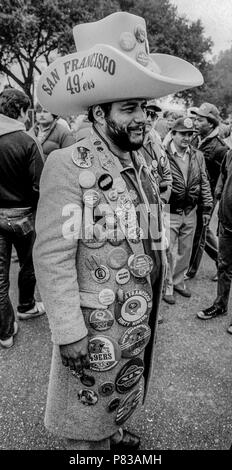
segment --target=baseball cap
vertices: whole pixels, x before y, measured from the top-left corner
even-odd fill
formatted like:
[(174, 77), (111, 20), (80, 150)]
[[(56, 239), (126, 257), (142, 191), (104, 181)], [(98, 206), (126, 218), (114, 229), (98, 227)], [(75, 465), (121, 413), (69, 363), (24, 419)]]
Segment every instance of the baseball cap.
[(178, 118), (174, 123), (173, 128), (172, 126), (172, 131), (185, 132), (195, 132), (195, 128), (194, 128), (192, 119), (188, 117), (183, 117), (185, 118)]
[(194, 111), (192, 111), (192, 114), (194, 114), (211, 119), (213, 121), (217, 124), (219, 124), (220, 116), (220, 114), (218, 108), (214, 105), (210, 103), (206, 102)]

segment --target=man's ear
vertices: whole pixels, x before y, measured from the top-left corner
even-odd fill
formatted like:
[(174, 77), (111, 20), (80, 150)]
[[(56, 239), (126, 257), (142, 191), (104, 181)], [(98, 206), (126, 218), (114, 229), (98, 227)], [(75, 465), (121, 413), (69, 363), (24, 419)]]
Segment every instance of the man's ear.
[(100, 105), (94, 105), (92, 111), (94, 119), (98, 124), (103, 125), (105, 121), (105, 114), (103, 110)]

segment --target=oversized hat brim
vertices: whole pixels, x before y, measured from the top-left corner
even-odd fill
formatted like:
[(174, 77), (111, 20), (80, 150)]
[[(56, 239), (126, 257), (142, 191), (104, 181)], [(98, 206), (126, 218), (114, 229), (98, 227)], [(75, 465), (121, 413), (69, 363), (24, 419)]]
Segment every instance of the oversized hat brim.
[(42, 106), (53, 114), (62, 115), (67, 115), (83, 113), (92, 105), (136, 98), (143, 98), (147, 99), (158, 98), (189, 88), (201, 85), (203, 81), (202, 74), (194, 66), (180, 58), (164, 54), (150, 54), (150, 64), (145, 67), (114, 47), (103, 44), (98, 44), (88, 50), (76, 52), (59, 58), (52, 63), (41, 76), (37, 88), (37, 97)]

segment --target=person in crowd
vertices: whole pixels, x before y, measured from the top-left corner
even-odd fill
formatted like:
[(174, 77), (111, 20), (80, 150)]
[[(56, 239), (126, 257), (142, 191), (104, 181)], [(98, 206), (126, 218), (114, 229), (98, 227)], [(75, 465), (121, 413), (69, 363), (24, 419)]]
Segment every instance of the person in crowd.
[(38, 310), (34, 297), (35, 277), (32, 256), (32, 249), (35, 237), (34, 221), (36, 208), (39, 195), (39, 181), (43, 166), (42, 156), (34, 139), (26, 133), (24, 124), (27, 119), (27, 112), (30, 106), (30, 100), (24, 92), (9, 87), (0, 94), (0, 152), (1, 160), (0, 183), (0, 345), (5, 348), (13, 347), (13, 338), (18, 330), (18, 325), (9, 295), (9, 274), (12, 246), (15, 246), (20, 266), (18, 278), (19, 300), (17, 311), (17, 319), (24, 320), (37, 317), (43, 314), (45, 310)]
[(64, 148), (71, 145), (75, 143), (75, 139), (72, 134), (71, 129), (68, 128), (68, 124), (65, 126), (59, 122), (59, 117), (56, 115), (51, 113), (45, 110), (38, 102), (35, 107), (36, 115), (36, 123), (33, 129), (35, 135), (41, 145), (43, 150), (44, 160), (46, 160), (48, 156), (52, 151), (60, 148)]
[[(192, 141), (192, 145), (201, 151), (204, 156), (212, 194), (214, 201), (211, 217), (217, 201), (214, 195), (216, 185), (219, 177), (221, 164), (228, 148), (221, 137), (219, 135), (219, 124), (220, 118), (218, 109), (213, 104), (205, 102), (198, 109), (192, 113), (196, 115), (195, 126), (197, 130), (197, 134)], [(218, 241), (216, 236), (208, 225), (204, 224), (204, 220), (202, 213), (201, 206), (199, 206), (197, 213), (197, 224), (193, 242), (191, 257), (188, 269), (186, 273), (186, 279), (193, 278), (196, 274), (200, 265), (204, 250), (211, 258), (215, 263), (217, 268), (218, 248)], [(212, 279), (217, 281), (217, 275)]]
[[(163, 276), (162, 254), (159, 241), (162, 235), (160, 224), (161, 206), (156, 180), (140, 151), (145, 135), (146, 113), (146, 98), (173, 93), (181, 89), (202, 84), (202, 74), (190, 64), (172, 56), (178, 69), (180, 61), (183, 73), (180, 83), (178, 77), (162, 75), (163, 63), (169, 60), (169, 56), (148, 54), (146, 26), (143, 18), (124, 12), (117, 12), (99, 21), (76, 26), (73, 31), (78, 52), (55, 60), (39, 79), (38, 97), (43, 106), (52, 113), (77, 114), (86, 110), (93, 125), (92, 130), (85, 139), (68, 148), (53, 152), (46, 161), (41, 180), (41, 194), (37, 213), (34, 257), (39, 288), (47, 310), (54, 346), (45, 419), (46, 428), (66, 439), (66, 449), (137, 449), (140, 438), (122, 427), (147, 394), (155, 342), (155, 336)], [(55, 74), (60, 77), (51, 93), (48, 78)], [(79, 71), (74, 68), (81, 63), (88, 64)], [(131, 87), (131, 76), (135, 80)]]
[(181, 117), (180, 113), (176, 112), (172, 110), (166, 110), (163, 112), (163, 116), (159, 116), (154, 125), (154, 129), (158, 132), (163, 142), (167, 135), (170, 135), (170, 132), (173, 124), (177, 118)]
[[(172, 190), (169, 202), (170, 214), (167, 214), (170, 220), (166, 222), (166, 228), (169, 232), (168, 268), (165, 282), (165, 286), (163, 298), (167, 303), (171, 304), (175, 303), (174, 291), (187, 298), (191, 297), (191, 293), (184, 281), (184, 274), (188, 266), (192, 245), (196, 222), (196, 211), (197, 205), (201, 203), (204, 220), (204, 223), (208, 223), (213, 202), (208, 179), (206, 173), (204, 158), (202, 153), (191, 146), (190, 141), (195, 130), (191, 119), (187, 117), (177, 119), (172, 129), (172, 139), (166, 150), (169, 160), (173, 180), (172, 185)], [(177, 247), (177, 255), (174, 254)]]
[[(211, 306), (202, 310), (197, 313), (197, 317), (202, 320), (212, 319), (227, 314), (228, 310), (228, 306), (232, 275), (232, 150), (229, 150), (224, 159), (221, 168), (221, 172), (215, 191), (215, 196), (220, 200), (219, 205), (219, 241), (218, 264), (218, 271), (217, 294), (216, 298)], [(232, 321), (227, 330), (232, 335)]]
[(146, 125), (145, 129), (146, 133), (142, 149), (143, 154), (148, 164), (148, 165), (152, 166), (157, 179), (157, 183), (160, 191), (160, 196), (163, 204), (167, 204), (171, 193), (172, 183), (172, 179), (169, 162), (168, 158), (165, 151), (160, 137), (158, 133), (154, 128), (154, 123), (158, 117), (157, 113), (161, 112), (161, 108), (156, 104), (154, 100), (147, 101), (146, 110)]

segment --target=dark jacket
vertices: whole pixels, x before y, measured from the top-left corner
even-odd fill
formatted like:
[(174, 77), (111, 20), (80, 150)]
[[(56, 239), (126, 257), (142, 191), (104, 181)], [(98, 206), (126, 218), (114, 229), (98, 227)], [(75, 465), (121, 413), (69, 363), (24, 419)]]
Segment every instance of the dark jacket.
[(199, 151), (190, 146), (189, 165), (187, 183), (186, 183), (182, 172), (172, 152), (170, 143), (166, 149), (169, 160), (173, 180), (172, 185), (172, 192), (169, 201), (171, 213), (180, 213), (184, 211), (187, 215), (196, 205), (201, 205), (204, 214), (209, 214), (211, 211), (213, 203), (209, 182), (206, 172), (203, 154)]
[[(70, 131), (56, 120), (55, 120), (50, 127), (46, 133), (43, 139), (40, 143), (42, 147), (44, 155), (44, 159), (46, 160), (49, 154), (53, 151), (58, 149), (67, 147), (74, 144), (76, 142), (75, 138), (72, 134), (71, 129)], [(35, 135), (37, 138), (39, 129), (38, 124), (36, 124), (33, 129)]]
[(205, 159), (206, 167), (210, 184), (212, 195), (214, 196), (215, 189), (220, 172), (220, 168), (225, 155), (228, 149), (228, 147), (223, 140), (219, 135), (219, 128), (217, 127), (207, 136), (201, 141), (200, 140), (199, 136), (197, 136), (193, 139), (192, 144), (194, 147), (199, 149), (203, 154)]
[(218, 199), (220, 198), (219, 209), (218, 216), (219, 214), (219, 220), (223, 227), (228, 230), (232, 231), (232, 150), (229, 150), (226, 156), (223, 161), (221, 168), (221, 174), (216, 188), (215, 193)]
[(39, 181), (43, 166), (42, 156), (34, 139), (26, 133), (24, 124), (16, 120), (0, 114), (0, 208), (22, 208), (27, 207), (36, 208), (39, 196)]
[(160, 192), (160, 196), (164, 203), (168, 203), (170, 197), (172, 185), (172, 177), (168, 158), (159, 136), (156, 131), (152, 130), (147, 135), (142, 148), (140, 149), (148, 165), (152, 170), (155, 175)]

